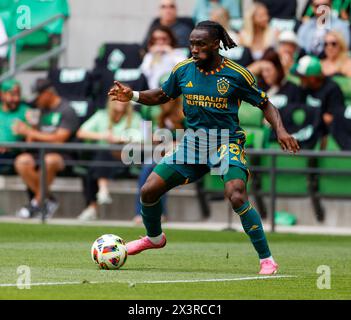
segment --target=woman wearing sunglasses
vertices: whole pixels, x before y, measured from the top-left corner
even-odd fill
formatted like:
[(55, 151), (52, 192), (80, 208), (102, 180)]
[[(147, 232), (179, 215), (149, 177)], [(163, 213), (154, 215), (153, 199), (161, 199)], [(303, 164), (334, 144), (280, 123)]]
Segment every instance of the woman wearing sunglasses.
[(341, 75), (348, 77), (351, 77), (351, 59), (348, 54), (347, 46), (342, 35), (335, 31), (330, 31), (325, 35), (324, 52), (326, 57), (322, 61), (322, 71), (326, 76)]

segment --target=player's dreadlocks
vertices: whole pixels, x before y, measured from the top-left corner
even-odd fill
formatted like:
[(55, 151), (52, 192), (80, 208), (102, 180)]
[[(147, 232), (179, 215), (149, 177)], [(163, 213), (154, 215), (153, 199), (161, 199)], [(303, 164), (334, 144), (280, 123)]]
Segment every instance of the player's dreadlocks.
[(221, 41), (225, 50), (227, 50), (233, 48), (237, 46), (236, 44), (231, 38), (227, 32), (223, 27), (222, 25), (216, 22), (210, 21), (202, 21), (196, 25), (195, 29), (203, 29), (208, 31), (211, 37), (212, 37)]

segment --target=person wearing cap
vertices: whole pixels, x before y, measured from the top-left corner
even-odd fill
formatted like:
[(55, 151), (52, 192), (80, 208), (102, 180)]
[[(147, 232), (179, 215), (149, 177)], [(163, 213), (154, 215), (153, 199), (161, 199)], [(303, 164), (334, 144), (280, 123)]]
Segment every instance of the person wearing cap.
[[(21, 121), (26, 122), (26, 115), (30, 107), (21, 101), (21, 91), (19, 82), (14, 79), (10, 79), (1, 83), (0, 88), (0, 142), (14, 142), (23, 141), (23, 137), (13, 132), (12, 128), (17, 121)], [(0, 147), (0, 174), (11, 172), (13, 168), (12, 164), (1, 163), (1, 160), (13, 161), (18, 153), (14, 150), (10, 150), (4, 147)]]
[(286, 75), (287, 74), (289, 73), (296, 60), (299, 53), (299, 48), (298, 43), (297, 36), (294, 32), (289, 30), (285, 30), (280, 33), (278, 40), (278, 44), (277, 51), (278, 53)]
[[(19, 135), (24, 137), (28, 142), (59, 143), (64, 143), (69, 141), (74, 138), (75, 134), (79, 127), (79, 120), (74, 110), (67, 101), (60, 97), (48, 79), (38, 79), (35, 86), (34, 90), (37, 94), (34, 104), (41, 112), (37, 127), (30, 126), (22, 121), (18, 121), (14, 127), (14, 131)], [(40, 171), (37, 166), (36, 161), (38, 157), (37, 153), (32, 153), (26, 152), (17, 156), (15, 163), (15, 169), (29, 189), (33, 193), (33, 197), (29, 205), (25, 206), (18, 211), (18, 216), (22, 218), (32, 218), (39, 210), (39, 202), (41, 198), (40, 189)], [(70, 159), (70, 155), (66, 153), (48, 152), (45, 156), (45, 160), (47, 179), (48, 184), (47, 189), (50, 195), (50, 187), (57, 174), (65, 169), (65, 160)], [(56, 211), (58, 204), (51, 194), (45, 202), (47, 216), (51, 216)]]
[(306, 55), (299, 59), (295, 69), (296, 74), (300, 77), (302, 86), (302, 101), (309, 106), (320, 110), (320, 122), (316, 130), (323, 138), (321, 148), (325, 148), (326, 137), (333, 122), (335, 116), (345, 111), (345, 105), (343, 93), (337, 84), (329, 78), (324, 76), (322, 72), (321, 60), (316, 57)]
[(298, 30), (298, 38), (299, 46), (304, 49), (305, 53), (320, 57), (323, 56), (325, 36), (328, 31), (332, 30), (340, 32), (343, 36), (348, 48), (350, 48), (350, 32), (348, 23), (334, 16), (333, 16), (331, 8), (332, 0), (312, 0), (312, 4), (314, 17), (303, 23)]

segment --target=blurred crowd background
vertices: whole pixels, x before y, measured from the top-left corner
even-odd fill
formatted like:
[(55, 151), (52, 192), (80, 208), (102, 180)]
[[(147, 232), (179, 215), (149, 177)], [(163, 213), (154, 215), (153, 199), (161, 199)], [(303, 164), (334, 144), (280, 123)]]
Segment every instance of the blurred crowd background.
[[(174, 65), (190, 57), (188, 36), (197, 23), (204, 20), (212, 20), (222, 24), (239, 46), (228, 51), (221, 50), (222, 55), (248, 68), (257, 79), (258, 86), (265, 90), (273, 103), (278, 108), (286, 127), (298, 140), (304, 150), (351, 150), (351, 0), (262, 0), (256, 1), (234, 0), (195, 0), (184, 6), (185, 0), (153, 0), (132, 8), (138, 12), (143, 10), (148, 2), (153, 11), (153, 20), (144, 18), (142, 23), (132, 19), (126, 20), (132, 13), (127, 9), (132, 5), (119, 1), (99, 1), (99, 6), (108, 6), (111, 13), (118, 12), (117, 18), (108, 20), (105, 25), (100, 18), (97, 34), (84, 24), (84, 17), (72, 14), (73, 0), (38, 1), (34, 0), (0, 0), (0, 44), (20, 36), (17, 41), (0, 47), (0, 66), (2, 79), (0, 85), (0, 142), (20, 141), (53, 143), (78, 142), (105, 144), (143, 141), (143, 121), (152, 121), (154, 130), (161, 128), (176, 129), (187, 128), (182, 111), (182, 98), (151, 108), (139, 104), (113, 102), (106, 97), (114, 80), (119, 80), (137, 90), (156, 89), (166, 80)], [(83, 220), (97, 219), (97, 205), (112, 203), (109, 191), (109, 180), (121, 177), (137, 178), (140, 187), (155, 165), (151, 164), (137, 169), (123, 166), (118, 153), (97, 151), (89, 154), (74, 152), (48, 153), (45, 159), (49, 189), (57, 175), (78, 175), (82, 178), (86, 207), (78, 217)], [(18, 174), (27, 186), (29, 202), (16, 213), (23, 218), (31, 218), (40, 211), (40, 173), (37, 153), (0, 148), (0, 175)], [(240, 123), (247, 133), (247, 148), (278, 148), (274, 135), (259, 110), (244, 103), (240, 108)], [(59, 47), (64, 43), (69, 43), (66, 52), (75, 52), (73, 61), (67, 61), (66, 53), (43, 60), (24, 70), (33, 74), (21, 79), (21, 73), (11, 75), (11, 61), (16, 59), (16, 69), (44, 53)], [(50, 192), (44, 205), (49, 217), (57, 210), (58, 202)], [(88, 159), (97, 164), (90, 167), (65, 166), (71, 159)], [(23, 33), (57, 15), (63, 17), (24, 37)], [(93, 43), (100, 43), (95, 58), (86, 63), (91, 51), (86, 50)], [(139, 196), (135, 195), (135, 221), (140, 223), (139, 208)], [(102, 12), (87, 10), (88, 24)], [(71, 42), (70, 33), (81, 34), (83, 41)], [(104, 167), (98, 164), (102, 161), (117, 162), (115, 167)], [(103, 29), (109, 35), (108, 40), (98, 38)], [(139, 129), (140, 135), (128, 135), (129, 129)], [(142, 27), (146, 20), (149, 24), (147, 28)], [(119, 37), (112, 38), (115, 30)], [(168, 212), (164, 204), (165, 217)]]

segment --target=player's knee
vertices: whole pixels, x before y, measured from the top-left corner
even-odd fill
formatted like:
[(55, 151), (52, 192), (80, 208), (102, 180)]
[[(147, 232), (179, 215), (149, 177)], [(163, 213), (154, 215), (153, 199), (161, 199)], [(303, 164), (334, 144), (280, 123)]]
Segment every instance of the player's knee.
[(141, 201), (144, 203), (149, 204), (157, 202), (159, 200), (160, 196), (155, 190), (150, 183), (145, 183), (141, 189)]
[(243, 181), (239, 180), (232, 180), (234, 181), (229, 181), (226, 186), (226, 196), (229, 200), (231, 204), (233, 209), (236, 209), (241, 207), (247, 200), (247, 196), (245, 184)]

